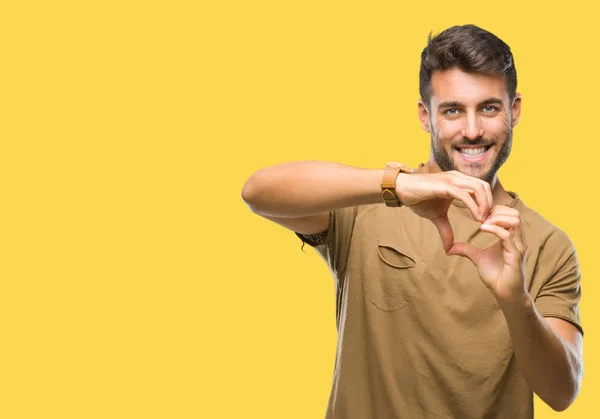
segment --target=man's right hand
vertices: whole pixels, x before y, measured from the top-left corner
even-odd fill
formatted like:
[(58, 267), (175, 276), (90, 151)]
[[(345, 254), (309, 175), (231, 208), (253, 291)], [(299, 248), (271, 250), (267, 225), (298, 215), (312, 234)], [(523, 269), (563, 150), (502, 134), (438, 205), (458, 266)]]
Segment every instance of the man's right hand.
[(416, 214), (433, 222), (440, 234), (445, 252), (448, 252), (454, 243), (453, 231), (447, 216), (448, 210), (454, 198), (462, 201), (469, 209), (476, 221), (483, 222), (493, 207), (493, 200), (490, 183), (461, 173), (457, 171), (447, 171), (449, 172), (418, 174), (399, 174), (396, 183), (396, 193), (401, 201)]

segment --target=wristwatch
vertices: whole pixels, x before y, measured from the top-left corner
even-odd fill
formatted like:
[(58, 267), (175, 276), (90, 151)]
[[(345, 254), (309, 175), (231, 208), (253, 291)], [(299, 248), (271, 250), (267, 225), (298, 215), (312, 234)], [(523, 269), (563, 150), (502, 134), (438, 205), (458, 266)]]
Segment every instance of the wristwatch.
[(388, 162), (385, 167), (381, 184), (383, 201), (387, 207), (400, 207), (404, 205), (399, 199), (396, 193), (396, 179), (400, 173), (405, 173), (410, 174), (415, 173), (415, 170), (404, 164), (395, 162)]

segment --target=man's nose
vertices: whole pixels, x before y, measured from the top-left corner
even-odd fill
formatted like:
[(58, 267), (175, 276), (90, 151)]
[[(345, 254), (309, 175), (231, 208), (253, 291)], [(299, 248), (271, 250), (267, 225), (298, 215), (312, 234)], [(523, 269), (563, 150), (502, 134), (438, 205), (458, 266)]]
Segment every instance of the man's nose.
[(462, 132), (463, 137), (469, 139), (474, 140), (479, 138), (483, 136), (483, 129), (481, 121), (479, 115), (473, 113), (469, 113), (464, 120), (464, 124)]

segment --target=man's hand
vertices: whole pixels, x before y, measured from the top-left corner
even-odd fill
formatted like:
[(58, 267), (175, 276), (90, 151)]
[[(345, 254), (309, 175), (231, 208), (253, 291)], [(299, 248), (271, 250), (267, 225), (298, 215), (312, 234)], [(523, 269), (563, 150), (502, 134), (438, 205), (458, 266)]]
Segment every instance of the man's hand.
[(480, 179), (468, 176), (457, 171), (448, 171), (448, 172), (425, 174), (400, 174), (397, 179), (396, 186), (396, 192), (401, 201), (416, 214), (432, 221), (440, 233), (444, 249), (447, 253), (454, 245), (454, 233), (446, 215), (453, 199), (461, 200), (469, 209), (475, 220), (482, 222), (487, 216), (493, 205), (493, 200), (490, 184)]
[(477, 268), (481, 279), (499, 301), (508, 303), (519, 302), (528, 294), (525, 288), (525, 260), (527, 248), (521, 224), (520, 213), (515, 209), (500, 205), (493, 207), (492, 211), (480, 228), (484, 231), (496, 235), (499, 240), (486, 249), (479, 249), (467, 243), (455, 243), (446, 254), (451, 255), (460, 255), (469, 258)]

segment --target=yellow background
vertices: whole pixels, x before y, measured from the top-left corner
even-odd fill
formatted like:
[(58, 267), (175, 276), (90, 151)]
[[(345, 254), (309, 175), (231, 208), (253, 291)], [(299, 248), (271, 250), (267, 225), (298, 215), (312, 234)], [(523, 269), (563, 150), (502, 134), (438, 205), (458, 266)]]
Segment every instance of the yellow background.
[[(600, 386), (599, 331), (600, 306), (593, 301), (600, 290), (597, 251), (598, 132), (597, 11), (591, 3), (571, 1), (562, 6), (521, 2), (451, 2), (203, 1), (57, 1), (1, 1), (0, 6), (0, 188), (2, 201), (0, 275), (0, 418), (323, 418), (330, 389), (336, 339), (333, 282), (325, 265), (311, 249), (304, 254), (295, 235), (250, 213), (239, 195), (246, 178), (258, 168), (284, 161), (314, 159), (378, 168), (391, 159), (414, 165), (428, 157), (429, 139), (417, 122), (419, 56), (428, 35), (454, 24), (475, 23), (497, 34), (513, 47), (524, 108), (510, 159), (500, 173), (505, 186), (568, 233), (577, 246), (582, 270), (584, 298), (581, 308), (585, 330), (585, 376), (581, 396), (561, 418), (593, 418)], [(559, 417), (536, 399), (537, 418)]]

